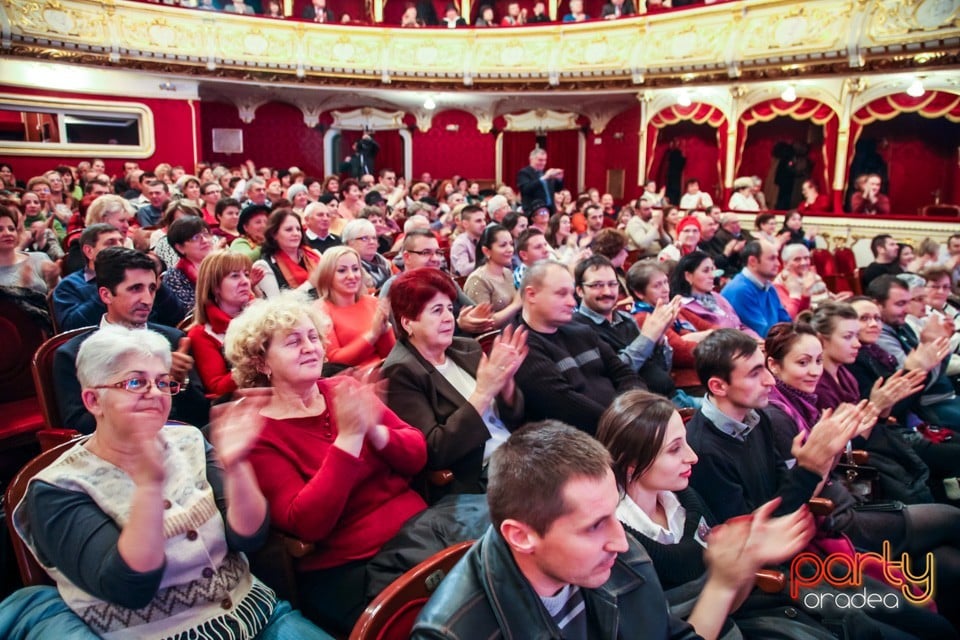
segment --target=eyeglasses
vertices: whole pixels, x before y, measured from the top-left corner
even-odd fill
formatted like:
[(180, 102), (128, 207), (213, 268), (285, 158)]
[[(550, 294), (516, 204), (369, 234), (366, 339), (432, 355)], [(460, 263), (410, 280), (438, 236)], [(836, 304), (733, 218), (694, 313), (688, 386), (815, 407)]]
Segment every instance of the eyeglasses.
[(951, 284), (943, 284), (937, 285), (930, 283), (926, 283), (926, 287), (933, 290), (942, 291), (951, 291)]
[(145, 377), (141, 376), (133, 377), (113, 384), (96, 386), (92, 388), (99, 389), (121, 389), (133, 394), (142, 395), (148, 393), (151, 388), (155, 387), (161, 393), (167, 395), (176, 395), (181, 389), (181, 383), (173, 379), (168, 375), (161, 375), (152, 381)]
[(581, 286), (591, 290), (607, 288), (618, 288), (620, 284), (616, 281), (608, 281), (606, 282), (600, 282), (582, 283)]
[(204, 195), (218, 194), (222, 193), (222, 189), (211, 189), (207, 191), (206, 191)]
[(440, 250), (424, 249), (426, 250), (407, 250), (407, 252), (418, 255), (428, 257), (435, 257), (443, 255), (443, 252)]
[(362, 236), (359, 236), (354, 239), (364, 242), (377, 241), (377, 237), (375, 236), (366, 235)]
[(196, 234), (189, 239), (189, 241), (194, 242), (200, 242), (212, 238), (212, 234), (209, 232), (202, 232)]

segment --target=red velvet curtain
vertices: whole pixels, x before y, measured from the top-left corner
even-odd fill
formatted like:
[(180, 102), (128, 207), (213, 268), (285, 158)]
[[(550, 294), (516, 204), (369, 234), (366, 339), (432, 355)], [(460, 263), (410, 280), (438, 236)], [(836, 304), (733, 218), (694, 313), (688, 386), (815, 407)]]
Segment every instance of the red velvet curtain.
[(517, 171), (529, 165), (529, 154), (536, 145), (536, 137), (534, 132), (518, 131), (504, 131), (502, 139), (502, 178), (503, 182), (516, 188)]
[(653, 116), (648, 124), (646, 140), (647, 150), (647, 166), (645, 174), (647, 178), (657, 180), (658, 187), (665, 186), (666, 167), (663, 162), (671, 142), (675, 142), (684, 154), (686, 160), (683, 179), (697, 177), (702, 191), (709, 193), (715, 200), (723, 199), (722, 180), (726, 155), (728, 123), (721, 110), (709, 104), (695, 103), (686, 108), (676, 105), (663, 109)]
[(575, 196), (578, 189), (577, 179), (579, 164), (579, 146), (580, 130), (565, 130), (563, 131), (549, 131), (546, 136), (546, 149), (548, 153), (548, 167), (564, 169), (564, 186)]

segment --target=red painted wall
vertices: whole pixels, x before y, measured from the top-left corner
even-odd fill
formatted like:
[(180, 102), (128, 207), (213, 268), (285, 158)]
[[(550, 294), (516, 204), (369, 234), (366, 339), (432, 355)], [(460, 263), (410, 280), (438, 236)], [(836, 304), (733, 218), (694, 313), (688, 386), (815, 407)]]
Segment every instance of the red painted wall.
[[(413, 169), (414, 177), (418, 177), (424, 172), (430, 172), (433, 178), (442, 180), (456, 174), (464, 176), (471, 180), (493, 180), (495, 168), (495, 149), (496, 137), (491, 133), (481, 133), (477, 128), (477, 123), (474, 115), (458, 110), (440, 112), (433, 118), (431, 129), (426, 133), (416, 130), (412, 133), (414, 146), (413, 161)], [(447, 125), (454, 125), (459, 128), (455, 131), (447, 131)]]
[[(627, 201), (640, 195), (640, 188), (637, 184), (638, 167), (640, 106), (638, 105), (614, 117), (600, 136), (594, 135), (592, 131), (587, 134), (586, 147), (585, 188), (595, 187), (603, 193), (607, 188), (607, 169), (624, 169), (624, 200)], [(597, 138), (602, 139), (599, 145), (594, 143)], [(568, 181), (571, 188), (575, 186), (573, 181)]]
[[(149, 107), (153, 114), (156, 139), (156, 149), (154, 155), (143, 158), (135, 158), (143, 168), (152, 170), (158, 163), (167, 162), (173, 165), (182, 165), (189, 171), (193, 171), (194, 157), (192, 134), (193, 120), (190, 102), (186, 100), (164, 99), (139, 99), (135, 96), (124, 98), (94, 94), (84, 94), (36, 90), (0, 85), (0, 91), (15, 95), (39, 95), (66, 98), (139, 102)], [(11, 164), (18, 179), (25, 181), (60, 164), (75, 166), (79, 161), (92, 159), (85, 156), (30, 157), (24, 156), (8, 156), (0, 153), (0, 161)], [(107, 172), (113, 175), (121, 174), (124, 160), (104, 157)], [(199, 141), (200, 114), (197, 106), (198, 145)]]

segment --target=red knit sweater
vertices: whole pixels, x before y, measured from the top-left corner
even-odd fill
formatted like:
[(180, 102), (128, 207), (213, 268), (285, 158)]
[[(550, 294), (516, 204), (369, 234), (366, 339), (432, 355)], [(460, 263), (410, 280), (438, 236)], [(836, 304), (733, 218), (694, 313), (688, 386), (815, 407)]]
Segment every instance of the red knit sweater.
[(216, 398), (236, 390), (238, 386), (231, 376), (231, 370), (227, 363), (223, 354), (223, 343), (216, 334), (224, 335), (231, 318), (213, 303), (209, 303), (204, 307), (210, 326), (209, 330), (205, 325), (196, 325), (190, 328), (187, 334), (191, 342), (191, 349), (197, 371), (203, 384), (205, 393), (208, 398)]
[(260, 486), (269, 503), (271, 519), (274, 526), (316, 546), (316, 551), (299, 562), (299, 569), (305, 571), (328, 568), (371, 557), (397, 532), (405, 521), (426, 508), (423, 499), (409, 487), (411, 477), (423, 468), (427, 458), (425, 437), (421, 431), (405, 423), (383, 404), (381, 421), (390, 431), (390, 438), (383, 450), (378, 451), (366, 441), (358, 458), (332, 445), (338, 433), (327, 382), (317, 381), (329, 409), (321, 416), (281, 420), (267, 419), (262, 433), (250, 456)]
[(377, 298), (365, 294), (354, 304), (344, 307), (338, 306), (326, 301), (322, 301), (323, 308), (333, 322), (328, 335), (329, 344), (325, 353), (329, 362), (363, 368), (375, 364), (386, 357), (392, 349), (396, 341), (392, 331), (385, 331), (374, 344), (368, 343), (364, 336), (371, 326), (378, 302)]
[[(668, 327), (665, 334), (669, 344), (673, 350), (673, 370), (693, 368), (694, 364), (693, 350), (697, 344), (682, 339), (682, 334), (677, 332), (673, 327)], [(697, 331), (703, 331), (715, 328), (712, 324), (697, 316), (691, 314), (681, 316), (693, 325)], [(642, 312), (633, 315), (639, 326), (642, 328), (648, 313)]]

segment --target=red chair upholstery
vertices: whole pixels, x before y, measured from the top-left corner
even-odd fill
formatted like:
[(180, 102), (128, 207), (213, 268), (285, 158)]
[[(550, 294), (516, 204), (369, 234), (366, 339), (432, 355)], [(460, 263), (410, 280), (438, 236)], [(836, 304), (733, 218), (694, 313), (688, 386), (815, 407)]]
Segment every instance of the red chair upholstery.
[(853, 250), (847, 247), (837, 249), (834, 253), (834, 256), (837, 268), (836, 273), (844, 275), (853, 275), (857, 268), (855, 256)]
[(64, 429), (68, 428), (63, 422), (56, 399), (56, 387), (53, 377), (53, 361), (56, 350), (65, 343), (76, 336), (92, 331), (95, 327), (82, 327), (56, 335), (42, 343), (37, 350), (33, 358), (32, 367), (33, 380), (45, 424), (50, 429)]
[(417, 616), (441, 581), (473, 544), (473, 541), (465, 541), (452, 546), (434, 555), (408, 571), (398, 578), (370, 603), (355, 625), (349, 637), (350, 640), (407, 640)]
[(814, 249), (811, 253), (811, 261), (817, 272), (825, 281), (827, 277), (837, 274), (837, 266), (833, 255), (827, 249)]
[(483, 352), (488, 355), (492, 349), (494, 340), (502, 332), (499, 330), (493, 330), (477, 337), (477, 340), (481, 346)]

